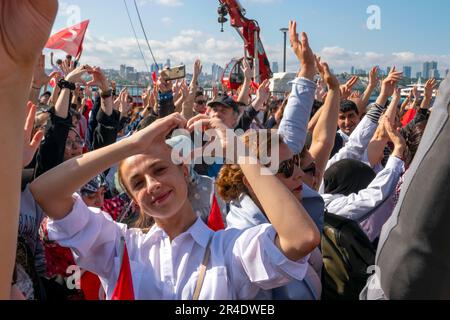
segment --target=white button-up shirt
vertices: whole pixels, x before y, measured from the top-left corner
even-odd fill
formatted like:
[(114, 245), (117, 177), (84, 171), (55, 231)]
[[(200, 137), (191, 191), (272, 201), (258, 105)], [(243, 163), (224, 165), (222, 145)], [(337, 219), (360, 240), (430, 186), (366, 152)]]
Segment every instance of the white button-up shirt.
[(72, 249), (77, 265), (99, 275), (108, 298), (112, 296), (119, 274), (121, 265), (120, 256), (121, 238), (125, 239), (129, 255), (135, 298), (139, 300), (188, 300), (192, 299), (199, 273), (199, 267), (203, 260), (207, 245), (211, 237), (211, 254), (204, 282), (200, 296), (200, 300), (240, 300), (253, 299), (260, 289), (267, 290), (285, 285), (294, 279), (301, 280), (305, 277), (309, 256), (295, 263), (286, 258), (276, 246), (274, 241), (276, 233), (271, 225), (266, 224), (245, 230), (231, 229), (214, 233), (199, 219), (185, 232), (172, 241), (163, 230), (154, 226), (147, 235), (136, 229), (128, 229), (126, 225), (115, 223), (99, 210), (87, 207), (79, 196), (74, 194), (75, 203), (72, 212), (62, 220), (54, 221), (50, 220), (48, 225), (49, 237), (61, 245)]

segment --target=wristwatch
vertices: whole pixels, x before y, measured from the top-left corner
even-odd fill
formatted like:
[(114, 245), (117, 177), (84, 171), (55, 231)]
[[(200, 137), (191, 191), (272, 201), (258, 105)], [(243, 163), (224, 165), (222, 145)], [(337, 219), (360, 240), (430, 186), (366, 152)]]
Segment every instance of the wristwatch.
[(113, 93), (113, 90), (111, 89), (109, 89), (105, 91), (100, 90), (100, 95), (102, 99), (106, 99), (112, 97)]

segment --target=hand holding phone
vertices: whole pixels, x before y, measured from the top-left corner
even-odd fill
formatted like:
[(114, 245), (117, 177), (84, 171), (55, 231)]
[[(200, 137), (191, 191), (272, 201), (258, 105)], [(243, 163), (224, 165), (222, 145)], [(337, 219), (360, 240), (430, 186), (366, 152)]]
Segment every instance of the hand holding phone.
[(161, 70), (160, 73), (161, 76), (164, 80), (169, 81), (186, 78), (185, 77), (186, 75), (186, 67), (183, 65), (169, 69)]

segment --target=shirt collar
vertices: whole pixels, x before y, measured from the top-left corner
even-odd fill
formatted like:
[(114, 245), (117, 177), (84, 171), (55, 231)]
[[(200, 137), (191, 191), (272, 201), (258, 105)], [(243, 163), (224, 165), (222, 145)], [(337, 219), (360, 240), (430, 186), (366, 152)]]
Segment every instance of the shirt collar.
[[(200, 219), (202, 218), (197, 218), (196, 222), (184, 233), (179, 235), (177, 239), (181, 237), (187, 237), (189, 236), (202, 247), (206, 248), (208, 244), (210, 239), (213, 235), (214, 232), (206, 226), (206, 224)], [(150, 241), (155, 242), (159, 241), (161, 237), (167, 236), (165, 232), (155, 224), (148, 233), (146, 237), (145, 236), (145, 241)]]

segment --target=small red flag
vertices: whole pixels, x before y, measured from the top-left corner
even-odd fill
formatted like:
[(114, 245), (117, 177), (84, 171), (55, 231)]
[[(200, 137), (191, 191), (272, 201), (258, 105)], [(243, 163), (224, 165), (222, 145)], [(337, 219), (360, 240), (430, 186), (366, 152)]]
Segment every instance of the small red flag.
[(152, 74), (152, 80), (154, 85), (158, 84), (157, 83), (157, 74), (158, 73), (154, 72)]
[(411, 109), (407, 111), (401, 120), (402, 126), (404, 127), (408, 125), (415, 117), (417, 113), (418, 112), (414, 109)]
[(213, 195), (213, 201), (212, 206), (208, 220), (208, 224), (207, 222), (208, 227), (214, 231), (217, 231), (225, 229), (225, 225), (222, 216), (221, 211), (219, 206), (215, 195)]
[(121, 267), (119, 275), (111, 300), (117, 300), (128, 301), (135, 300), (131, 270), (130, 263), (126, 244), (123, 239), (123, 254)]
[(78, 24), (68, 28), (64, 29), (53, 35), (49, 39), (45, 47), (49, 49), (58, 49), (64, 51), (69, 54), (77, 58), (80, 58), (83, 48), (83, 43), (85, 35), (87, 29), (89, 24), (89, 19)]
[(258, 90), (260, 85), (254, 81), (252, 81), (251, 84), (252, 89), (256, 91)]

